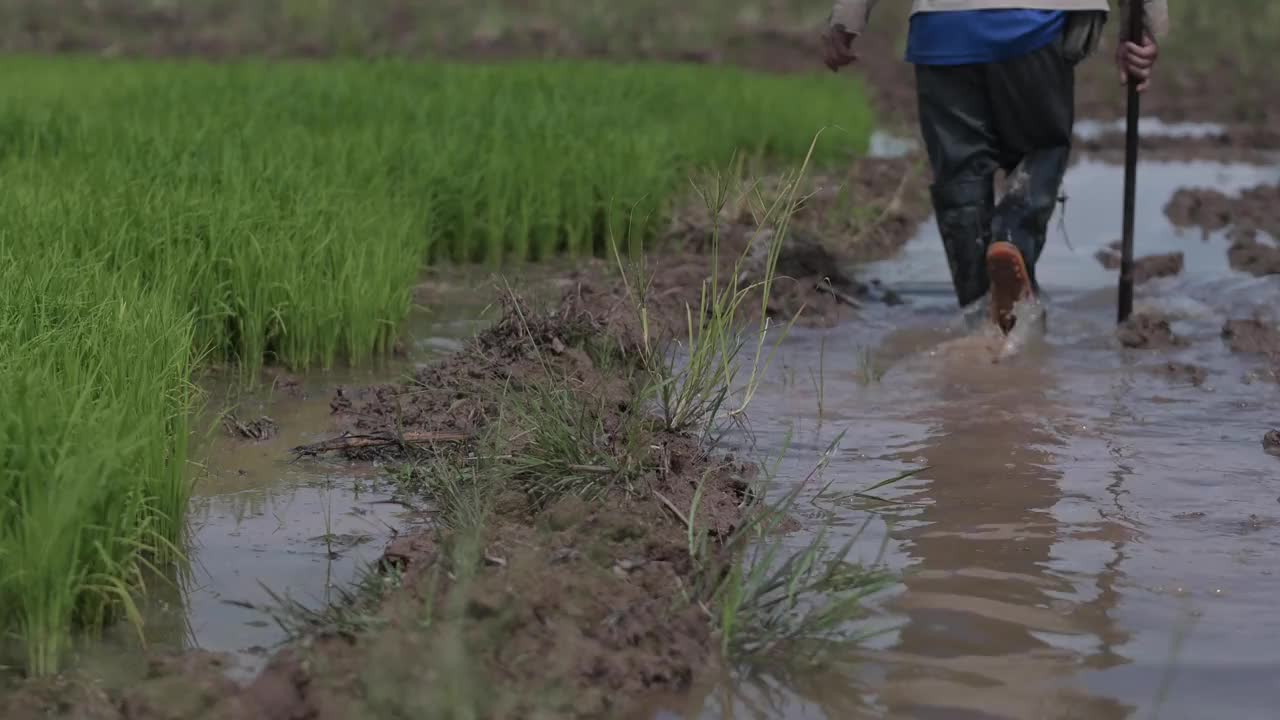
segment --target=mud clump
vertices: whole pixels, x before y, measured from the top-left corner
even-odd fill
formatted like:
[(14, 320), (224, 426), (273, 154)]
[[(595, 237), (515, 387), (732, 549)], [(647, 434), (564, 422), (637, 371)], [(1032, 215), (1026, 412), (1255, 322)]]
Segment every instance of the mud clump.
[[(728, 538), (741, 524), (752, 467), (708, 453), (697, 439), (636, 417), (635, 392), (618, 369), (638, 347), (636, 338), (616, 333), (629, 323), (611, 316), (609, 296), (578, 282), (553, 311), (538, 313), (511, 295), (502, 319), (456, 356), (419, 371), (409, 383), (337, 396), (334, 410), (352, 424), (375, 430), (394, 422), (402, 434), (452, 428), (503, 440), (505, 457), (537, 452), (546, 429), (528, 425), (538, 418), (509, 412), (503, 403), (519, 393), (541, 393), (550, 377), (565, 394), (554, 397), (555, 405), (582, 403), (594, 420), (572, 430), (577, 443), (600, 449), (598, 465), (565, 465), (556, 477), (581, 473), (602, 479), (598, 493), (547, 495), (545, 486), (526, 482), (522, 463), (496, 493), (478, 537), (475, 557), (444, 552), (466, 539), (454, 533), (429, 531), (400, 538), (385, 552), (382, 567), (396, 569), (403, 588), (380, 602), (377, 629), (349, 637), (320, 636), (311, 655), (325, 658), (324, 670), (313, 660), (308, 667), (307, 705), (320, 720), (388, 711), (368, 700), (384, 692), (395, 696), (391, 706), (410, 715), (439, 701), (456, 679), (415, 672), (411, 660), (448, 654), (450, 632), (463, 639), (468, 673), (482, 675), (495, 704), (482, 714), (487, 717), (613, 717), (646, 695), (685, 691), (713, 661), (712, 627), (703, 609), (686, 599), (698, 582), (687, 542), (690, 523), (714, 542)], [(422, 606), (461, 609), (422, 627)], [(437, 469), (408, 467), (429, 485)], [(593, 358), (611, 358), (605, 366)]]
[[(560, 303), (554, 311), (533, 314), (521, 298), (509, 293), (503, 294), (504, 313), (495, 324), (478, 334), (462, 351), (416, 371), (411, 382), (358, 388), (339, 387), (330, 402), (331, 412), (342, 431), (362, 436), (401, 437), (410, 432), (422, 436), (476, 436), (497, 407), (498, 387), (517, 392), (540, 379), (551, 365), (578, 383), (599, 382), (604, 393), (626, 392), (622, 380), (601, 377), (587, 351), (602, 353), (635, 353), (643, 342), (638, 325), (627, 310), (622, 293), (606, 293), (579, 282), (565, 289)], [(352, 460), (367, 460), (389, 456), (402, 456), (409, 446), (380, 444), (374, 447), (351, 447), (342, 453)]]
[(263, 441), (275, 437), (279, 432), (279, 426), (271, 417), (263, 416), (249, 420), (242, 420), (233, 414), (228, 414), (222, 418), (222, 426), (228, 436), (249, 441)]
[(1231, 320), (1226, 323), (1222, 331), (1222, 337), (1232, 351), (1241, 354), (1260, 354), (1280, 357), (1280, 329), (1273, 324), (1256, 318), (1244, 320)]
[(1257, 238), (1256, 232), (1248, 231), (1237, 234), (1231, 247), (1228, 251), (1229, 264), (1233, 269), (1259, 277), (1280, 274), (1280, 247), (1262, 242)]
[(1170, 361), (1152, 369), (1154, 374), (1176, 384), (1186, 384), (1199, 387), (1207, 382), (1209, 374), (1206, 368), (1197, 365)]
[(1186, 341), (1174, 333), (1167, 318), (1151, 313), (1140, 313), (1132, 316), (1117, 329), (1117, 338), (1124, 347), (1135, 349), (1163, 349), (1186, 346)]
[[(743, 205), (725, 206), (713, 218), (702, 197), (691, 198), (677, 207), (662, 242), (668, 250), (648, 258), (649, 291), (646, 301), (652, 316), (666, 328), (683, 332), (687, 307), (699, 308), (702, 285), (713, 262), (722, 279), (731, 277), (737, 269), (740, 288), (762, 282), (773, 242), (779, 241), (776, 274), (765, 313), (775, 319), (810, 327), (831, 327), (848, 318), (850, 311), (870, 302), (900, 303), (902, 298), (874, 282), (865, 283), (851, 275), (850, 266), (891, 256), (911, 238), (930, 211), (925, 180), (913, 160), (864, 158), (853, 164), (847, 175), (814, 177), (803, 181), (785, 236), (778, 240), (775, 228), (758, 226), (759, 209)], [(753, 188), (769, 199), (787, 192), (786, 182), (780, 177), (764, 177)], [(741, 309), (746, 323), (760, 319), (759, 302), (746, 302)], [(599, 270), (582, 275), (589, 283), (600, 285)]]
[(1241, 232), (1265, 232), (1275, 237), (1280, 237), (1280, 185), (1264, 185), (1244, 190), (1238, 197), (1231, 197), (1213, 188), (1184, 188), (1177, 191), (1166, 205), (1165, 214), (1173, 224), (1180, 227), (1198, 227), (1207, 234), (1232, 227)]
[(1262, 443), (1264, 451), (1273, 456), (1280, 457), (1280, 430), (1273, 430), (1264, 435)]
[[(1158, 278), (1177, 276), (1182, 273), (1185, 265), (1185, 259), (1182, 251), (1173, 253), (1149, 255), (1135, 259), (1133, 269), (1135, 285), (1141, 285)], [(1121, 265), (1121, 244), (1117, 241), (1096, 253), (1095, 257), (1106, 270), (1119, 270)]]
[(1207, 232), (1222, 230), (1232, 224), (1234, 217), (1234, 200), (1217, 190), (1205, 188), (1182, 188), (1175, 192), (1165, 207), (1165, 214), (1176, 227), (1198, 227)]

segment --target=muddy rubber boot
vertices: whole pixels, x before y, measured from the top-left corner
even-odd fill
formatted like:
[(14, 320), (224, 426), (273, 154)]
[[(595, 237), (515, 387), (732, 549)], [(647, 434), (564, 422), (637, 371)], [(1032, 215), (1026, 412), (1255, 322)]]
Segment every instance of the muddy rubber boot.
[(958, 302), (962, 309), (971, 306), (986, 294), (990, 285), (985, 257), (992, 235), (992, 217), (994, 210), (994, 189), (991, 176), (935, 185), (931, 190), (933, 203)]
[(1021, 251), (1014, 244), (1004, 241), (996, 241), (991, 244), (986, 254), (986, 267), (991, 281), (990, 302), (991, 319), (1006, 335), (1012, 330), (1016, 322), (1015, 309), (1016, 304), (1035, 297), (1030, 273)]
[(1036, 275), (1036, 265), (1046, 242), (1048, 224), (1056, 207), (1069, 156), (1069, 147), (1055, 147), (1035, 151), (1026, 156), (1008, 175), (1005, 192), (995, 208), (992, 227), (994, 239), (1011, 243), (1020, 251), (1032, 288), (1038, 290), (1039, 286)]

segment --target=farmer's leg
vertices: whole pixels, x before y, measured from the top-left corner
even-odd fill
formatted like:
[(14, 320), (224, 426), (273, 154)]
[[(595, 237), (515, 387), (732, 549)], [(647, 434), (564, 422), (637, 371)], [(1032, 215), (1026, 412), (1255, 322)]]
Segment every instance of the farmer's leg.
[(916, 69), (919, 116), (922, 134), (933, 171), (932, 199), (938, 225), (948, 259), (957, 299), (962, 307), (977, 301), (988, 291), (989, 282), (984, 257), (990, 239), (994, 204), (993, 176), (997, 167), (996, 134), (982, 65), (941, 66), (917, 65)]
[(1048, 226), (1057, 202), (1070, 151), (1074, 116), (1074, 66), (1064, 58), (1060, 39), (1036, 52), (1005, 62), (988, 65), (986, 73), (1000, 150), (999, 163), (1010, 171), (1005, 194), (997, 206), (993, 220), (994, 239), (1011, 241), (1022, 253), (1035, 286), (1035, 265), (1044, 247)]

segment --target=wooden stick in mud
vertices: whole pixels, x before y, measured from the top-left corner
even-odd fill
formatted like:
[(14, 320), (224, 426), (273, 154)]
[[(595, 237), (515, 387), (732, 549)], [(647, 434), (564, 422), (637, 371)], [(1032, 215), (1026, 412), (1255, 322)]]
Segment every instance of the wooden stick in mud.
[[(1121, 324), (1131, 316), (1133, 305), (1134, 275), (1134, 234), (1139, 130), (1138, 126), (1140, 105), (1137, 80), (1131, 77), (1128, 81), (1128, 96), (1125, 161), (1124, 210), (1118, 306), (1118, 319)], [(1129, 0), (1130, 13), (1127, 40), (1139, 45), (1143, 44), (1145, 23), (1144, 10), (1145, 3), (1140, 0)]]
[(390, 433), (358, 435), (347, 434), (318, 443), (296, 447), (291, 450), (296, 456), (315, 456), (328, 453), (364, 449), (464, 442), (471, 439), (470, 434), (455, 432), (407, 432), (396, 436)]

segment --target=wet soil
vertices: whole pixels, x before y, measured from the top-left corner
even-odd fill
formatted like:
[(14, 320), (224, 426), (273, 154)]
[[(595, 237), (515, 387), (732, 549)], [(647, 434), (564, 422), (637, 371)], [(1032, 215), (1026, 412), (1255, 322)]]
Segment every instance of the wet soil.
[(1174, 361), (1169, 361), (1153, 368), (1152, 372), (1156, 375), (1164, 378), (1172, 383), (1180, 385), (1185, 384), (1198, 387), (1204, 385), (1208, 380), (1209, 372), (1206, 368), (1193, 364)]
[[(603, 302), (608, 296), (578, 281), (551, 310), (536, 311), (512, 294), (505, 297), (503, 317), (454, 355), (419, 369), (409, 382), (336, 392), (331, 404), (337, 425), (367, 434), (384, 432), (407, 436), (449, 431), (472, 439), (462, 445), (426, 448), (400, 444), (381, 449), (376, 458), (401, 464), (434, 459), (465, 467), (467, 456), (494, 448), (481, 438), (501, 438), (507, 451), (519, 455), (531, 429), (500, 426), (503, 403), (515, 395), (562, 382), (571, 400), (592, 408), (603, 437), (580, 439), (630, 471), (599, 497), (546, 497), (514, 480), (494, 499), (490, 516), (474, 539), (440, 524), (402, 535), (387, 548), (379, 568), (395, 585), (368, 602), (358, 629), (320, 621), (274, 658), (257, 678), (243, 687), (225, 678), (224, 659), (193, 653), (154, 661), (146, 678), (123, 690), (88, 693), (81, 699), (54, 698), (40, 684), (7, 696), (0, 717), (25, 718), (51, 711), (102, 718), (346, 718), (422, 712), (456, 700), (478, 709), (484, 717), (614, 717), (639, 699), (684, 691), (718, 663), (711, 618), (696, 596), (702, 580), (689, 553), (690, 533), (703, 534), (714, 544), (728, 538), (741, 524), (754, 467), (709, 452), (698, 436), (663, 430), (641, 405), (627, 374), (642, 339), (635, 333), (634, 308)], [(422, 661), (427, 658), (464, 664), (455, 676)], [(485, 689), (460, 700), (454, 685), (465, 680)], [(461, 543), (475, 543), (475, 555), (458, 552)], [(372, 460), (363, 449), (347, 455)]]
[[(782, 240), (777, 240), (775, 227), (759, 227), (749, 205), (727, 207), (718, 218), (712, 218), (699, 198), (678, 207), (660, 244), (665, 251), (648, 255), (640, 269), (647, 289), (645, 299), (653, 329), (662, 335), (687, 332), (688, 311), (699, 309), (704, 282), (711, 277), (713, 267), (723, 289), (736, 278), (740, 289), (757, 286), (765, 279), (771, 245), (779, 243), (775, 275), (764, 313), (771, 319), (804, 327), (829, 327), (854, 319), (865, 304), (899, 304), (900, 298), (876, 278), (860, 271), (860, 266), (893, 256), (915, 233), (930, 214), (926, 174), (915, 157), (889, 158), (868, 157), (855, 161), (843, 175), (819, 175), (801, 181), (799, 200)], [(584, 304), (601, 304), (606, 316), (617, 318), (613, 310), (635, 301), (635, 288), (626, 287), (616, 279), (616, 264), (608, 261), (587, 261), (565, 273), (562, 285), (580, 286)], [(745, 323), (759, 321), (762, 310), (757, 293), (751, 292), (738, 313)], [(778, 178), (764, 177), (757, 185), (764, 193), (777, 188)], [(612, 328), (624, 337), (635, 337), (636, 328)]]
[(1263, 439), (1263, 448), (1269, 454), (1280, 458), (1280, 430), (1274, 430), (1267, 433)]
[(1280, 355), (1280, 327), (1271, 322), (1257, 318), (1228, 321), (1222, 330), (1222, 337), (1233, 352), (1247, 354)]
[(1237, 235), (1228, 251), (1228, 259), (1233, 269), (1259, 277), (1273, 275), (1280, 275), (1280, 247), (1273, 244), (1261, 242), (1254, 232), (1246, 232)]
[(1140, 312), (1133, 315), (1116, 330), (1116, 337), (1124, 347), (1135, 349), (1154, 350), (1174, 348), (1186, 345), (1187, 341), (1174, 333), (1168, 318), (1149, 312)]
[[(1133, 275), (1135, 285), (1141, 285), (1153, 279), (1176, 276), (1182, 273), (1185, 265), (1184, 253), (1179, 252), (1141, 256), (1134, 260)], [(1116, 241), (1094, 255), (1103, 267), (1109, 270), (1119, 270), (1121, 263), (1120, 241)]]
[(1229, 196), (1213, 188), (1188, 188), (1181, 190), (1172, 197), (1166, 206), (1166, 214), (1175, 225), (1182, 227), (1199, 227), (1207, 233), (1230, 227), (1243, 231), (1263, 231), (1275, 237), (1280, 237), (1280, 185), (1263, 185), (1248, 189), (1236, 196)]

